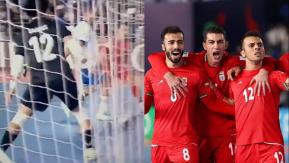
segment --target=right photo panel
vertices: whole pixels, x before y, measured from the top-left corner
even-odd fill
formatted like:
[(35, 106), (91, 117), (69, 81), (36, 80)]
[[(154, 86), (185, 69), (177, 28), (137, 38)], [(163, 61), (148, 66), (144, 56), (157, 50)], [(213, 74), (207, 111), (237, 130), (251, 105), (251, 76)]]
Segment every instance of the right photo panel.
[(151, 163), (183, 162), (196, 163), (243, 163), (266, 162), (289, 163), (289, 35), (289, 2), (284, 0), (253, 1), (209, 0), (144, 0), (144, 39), (145, 45), (144, 72), (144, 163)]

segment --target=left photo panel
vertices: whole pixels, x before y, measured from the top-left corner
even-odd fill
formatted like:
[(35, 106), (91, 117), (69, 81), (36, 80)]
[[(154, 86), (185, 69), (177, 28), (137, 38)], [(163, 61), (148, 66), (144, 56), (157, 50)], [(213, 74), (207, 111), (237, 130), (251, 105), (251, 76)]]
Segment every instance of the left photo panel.
[(143, 101), (144, 55), (144, 2), (140, 0), (0, 0), (0, 163), (133, 163), (144, 162), (144, 105)]

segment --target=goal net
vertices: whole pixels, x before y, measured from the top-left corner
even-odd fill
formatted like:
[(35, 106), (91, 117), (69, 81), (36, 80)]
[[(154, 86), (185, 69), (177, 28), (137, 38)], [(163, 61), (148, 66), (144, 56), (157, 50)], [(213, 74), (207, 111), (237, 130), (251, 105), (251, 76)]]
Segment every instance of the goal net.
[[(89, 30), (88, 41), (79, 40), (77, 47), (57, 44), (59, 50), (64, 51), (69, 48), (71, 53), (77, 51), (81, 61), (76, 59), (71, 55), (65, 55), (64, 59), (66, 59), (72, 69), (77, 84), (80, 107), (89, 117), (93, 125), (93, 145), (96, 149), (98, 158), (97, 162), (114, 163), (128, 163), (143, 162), (143, 101), (144, 45), (144, 27), (143, 0), (49, 0), (49, 6), (47, 12), (43, 13), (38, 9), (36, 9), (39, 20), (41, 14), (65, 22), (72, 35), (67, 38), (84, 37), (83, 31), (86, 26)], [(76, 119), (63, 102), (55, 96), (50, 102), (47, 109), (42, 112), (34, 111), (33, 116), (25, 122), (19, 135), (6, 152), (7, 156), (16, 163), (30, 163), (34, 162), (45, 163), (57, 162), (61, 163), (84, 162), (84, 139), (81, 135), (81, 130)], [(15, 46), (20, 46), (12, 38), (18, 35), (23, 36), (22, 30), (15, 31), (14, 27), (21, 28), (32, 19), (25, 13), (26, 9), (20, 5), (32, 0), (21, 0), (16, 4), (9, 0), (0, 0), (0, 137), (2, 137), (7, 127), (19, 108), (25, 88), (31, 84), (31, 75), (26, 70), (30, 68), (24, 61), (24, 71), (18, 79), (15, 93), (10, 103), (5, 102), (5, 94), (9, 89), (9, 82), (13, 77), (11, 73), (11, 67), (16, 66), (13, 60), (15, 56)], [(36, 0), (36, 3), (41, 3), (41, 0)], [(40, 54), (44, 55), (45, 48)], [(66, 73), (60, 74), (65, 78)]]

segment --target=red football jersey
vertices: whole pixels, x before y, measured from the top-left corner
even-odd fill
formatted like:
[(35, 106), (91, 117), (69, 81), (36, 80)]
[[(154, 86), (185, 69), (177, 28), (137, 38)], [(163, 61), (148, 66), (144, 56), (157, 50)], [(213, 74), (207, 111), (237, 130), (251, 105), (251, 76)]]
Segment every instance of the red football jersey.
[(235, 81), (231, 82), (231, 87), (232, 91), (235, 101), (235, 112), (237, 136), (237, 140), (236, 141), (237, 145), (243, 145), (257, 143), (264, 143), (262, 142), (272, 143), (283, 144), (283, 139), (279, 123), (279, 110), (280, 94), (281, 90), (286, 90), (284, 83), (288, 77), (286, 74), (280, 71), (272, 71), (269, 75), (269, 81), (271, 88), (272, 92), (267, 92), (265, 96), (261, 94), (260, 96), (254, 95), (253, 91), (254, 85), (249, 85), (251, 80), (259, 71), (259, 69), (255, 70), (244, 70), (238, 77)]
[[(196, 124), (198, 135), (203, 136), (229, 136), (235, 133), (235, 121), (233, 116), (224, 115), (219, 113), (214, 112), (206, 108), (202, 103), (198, 102), (197, 113), (195, 118), (196, 120)], [(227, 79), (227, 71), (234, 66), (241, 65), (241, 63), (238, 57), (225, 54), (221, 67), (212, 67), (208, 65), (205, 54), (206, 54), (206, 51), (203, 51), (199, 53), (191, 53), (187, 55), (183, 56), (183, 61), (184, 60), (189, 64), (195, 65), (203, 69), (206, 74), (210, 79), (225, 96), (227, 96), (229, 91), (229, 83)], [(169, 71), (165, 64), (164, 57), (164, 52), (160, 53), (155, 53), (150, 56), (149, 60), (155, 70), (161, 71), (160, 74), (164, 74)], [(216, 107), (216, 109), (222, 109), (217, 107)]]
[[(199, 53), (187, 53), (183, 56), (183, 60), (189, 64), (195, 65), (204, 70), (207, 75), (210, 79), (225, 96), (229, 96), (229, 82), (227, 79), (227, 71), (231, 68), (237, 66), (244, 66), (244, 61), (238, 56), (229, 55), (228, 53), (225, 53), (221, 66), (217, 67), (211, 67), (208, 63), (206, 59), (206, 51), (203, 51)], [(199, 103), (199, 105), (197, 108), (197, 112), (196, 122), (198, 134), (201, 136), (229, 136), (235, 133), (235, 121), (234, 117), (217, 113), (207, 109), (203, 104)], [(165, 60), (165, 52), (157, 52), (159, 53), (154, 53), (149, 56), (149, 60), (153, 68), (154, 69), (159, 71), (161, 76), (170, 70), (166, 67)], [(275, 67), (276, 61), (273, 57), (265, 57), (263, 62), (264, 64), (263, 68), (264, 68), (268, 71), (272, 71)], [(221, 109), (220, 107), (215, 109)]]
[[(158, 72), (153, 71), (152, 69), (147, 72), (145, 76), (145, 93), (150, 93), (154, 95), (155, 114), (154, 131), (152, 140), (152, 144), (155, 144), (164, 146), (168, 146), (176, 144), (187, 144), (192, 142), (197, 143), (197, 135), (195, 131), (193, 121), (193, 117), (195, 110), (196, 100), (198, 96), (198, 88), (200, 88), (201, 84), (204, 80), (198, 70), (194, 71), (188, 69), (185, 65), (184, 67), (171, 69), (170, 70), (175, 73), (187, 80), (187, 86), (190, 91), (187, 96), (179, 99), (171, 93), (170, 89), (164, 80), (162, 76), (160, 76)], [(151, 88), (151, 90), (148, 89)]]
[(287, 53), (283, 54), (279, 59), (278, 64), (279, 71), (280, 70), (288, 74), (289, 74), (289, 53)]
[(223, 109), (217, 110), (225, 114), (233, 115), (234, 111), (231, 106), (225, 103), (218, 99), (214, 96), (214, 92), (207, 86), (208, 78), (202, 73), (200, 69), (190, 65), (176, 68), (169, 69), (169, 70), (181, 77), (186, 81), (186, 85), (189, 91), (186, 97), (178, 98), (175, 93), (171, 93), (170, 89), (162, 76), (161, 77), (157, 71), (149, 70), (145, 76), (145, 95), (149, 95), (154, 97), (155, 113), (155, 117), (154, 132), (152, 142), (152, 144), (167, 146), (175, 144), (187, 144), (192, 142), (197, 143), (197, 135), (195, 131), (194, 121), (194, 117), (196, 106), (196, 100), (200, 97), (205, 102), (208, 108), (212, 108), (218, 106)]
[[(196, 119), (197, 131), (200, 136), (229, 136), (235, 133), (235, 120), (233, 116), (230, 116), (213, 112), (209, 110), (201, 103), (200, 103), (197, 110), (198, 114)], [(227, 71), (231, 68), (237, 66), (241, 64), (239, 58), (240, 57), (233, 56), (226, 54), (223, 58), (221, 65), (218, 67), (211, 67), (208, 63), (206, 59), (206, 52), (204, 51), (197, 54), (198, 58), (199, 65), (201, 65), (210, 79), (214, 83), (218, 90), (220, 90), (225, 96), (229, 97), (229, 82), (227, 78)]]

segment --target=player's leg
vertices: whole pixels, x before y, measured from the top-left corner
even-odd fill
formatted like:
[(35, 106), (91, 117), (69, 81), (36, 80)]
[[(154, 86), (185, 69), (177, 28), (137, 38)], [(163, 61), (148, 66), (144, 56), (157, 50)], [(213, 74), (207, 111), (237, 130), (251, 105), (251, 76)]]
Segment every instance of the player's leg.
[(10, 145), (16, 138), (21, 130), (23, 125), (29, 117), (31, 117), (34, 109), (35, 110), (43, 111), (47, 108), (48, 98), (47, 92), (45, 88), (35, 87), (27, 87), (27, 88), (24, 93), (23, 98), (21, 101), (21, 103), (17, 112), (10, 123), (9, 122), (8, 128), (5, 132), (1, 142), (1, 148), (5, 151), (7, 150)]
[(110, 95), (111, 89), (111, 81), (109, 75), (110, 74), (105, 73), (104, 75), (103, 73), (100, 83), (100, 101), (98, 106), (98, 110), (96, 114), (96, 119), (99, 120), (108, 120), (106, 121), (112, 120), (112, 119), (108, 106), (108, 102)]
[(151, 151), (151, 157), (152, 163), (172, 163), (174, 162), (170, 161), (166, 150), (166, 147), (156, 146), (152, 146)]
[(32, 109), (22, 104), (20, 104), (20, 108), (19, 109), (13, 118), (10, 122), (8, 126), (8, 127), (4, 133), (4, 134), (2, 138), (1, 145), (2, 150), (5, 151), (9, 148), (10, 144), (14, 141), (20, 132), (24, 123), (25, 123), (28, 118), (32, 116)]
[(0, 163), (12, 163), (12, 160), (7, 156), (5, 152), (3, 152), (0, 148)]
[(79, 104), (77, 88), (76, 82), (70, 80), (66, 80), (65, 84), (65, 88), (62, 84), (55, 83), (57, 82), (51, 84), (52, 89), (62, 93), (53, 92), (53, 94), (60, 98), (66, 105), (72, 113), (76, 118), (80, 126), (82, 135), (83, 135), (85, 148), (84, 151), (84, 155), (86, 160), (93, 160), (97, 159), (96, 152), (92, 145), (92, 134), (93, 136), (91, 122), (87, 113), (83, 110), (84, 108), (80, 109)]
[(285, 163), (284, 147), (280, 145), (263, 144), (259, 144), (260, 161), (258, 162), (275, 163)]
[(230, 136), (228, 137), (220, 137), (219, 140), (220, 138), (219, 142), (218, 147), (215, 153), (215, 162), (218, 163), (222, 163), (224, 162), (229, 163), (233, 163), (235, 160), (235, 136)]
[(175, 163), (199, 163), (199, 159), (198, 148), (197, 144), (193, 143), (189, 143), (191, 144), (168, 147), (167, 151), (169, 156), (170, 160)]
[(78, 107), (71, 110), (73, 115), (75, 116), (80, 126), (82, 135), (83, 135), (84, 145), (85, 147), (84, 152), (84, 156), (87, 161), (90, 160), (95, 160), (97, 159), (97, 155), (96, 150), (93, 146), (92, 143), (92, 137), (93, 137), (91, 121), (90, 121), (88, 116), (84, 111), (83, 109), (79, 109)]
[(98, 110), (96, 114), (96, 119), (99, 120), (112, 120), (112, 119), (108, 106), (108, 99), (109, 99), (112, 87), (111, 82), (112, 82), (111, 73), (110, 62), (108, 50), (106, 47), (101, 47), (100, 49), (100, 53), (101, 61), (102, 61), (100, 65), (100, 72), (97, 74), (101, 74), (101, 78), (99, 83), (100, 87), (100, 101), (98, 106)]

